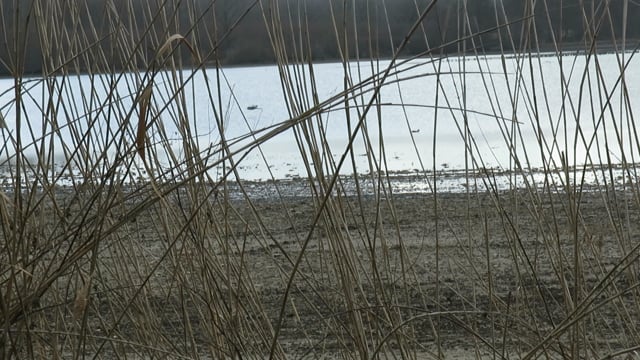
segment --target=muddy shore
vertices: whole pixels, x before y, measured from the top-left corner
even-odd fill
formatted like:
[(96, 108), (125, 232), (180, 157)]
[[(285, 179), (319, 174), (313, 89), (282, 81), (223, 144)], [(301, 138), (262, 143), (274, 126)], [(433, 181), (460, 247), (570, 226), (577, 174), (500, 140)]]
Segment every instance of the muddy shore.
[[(495, 194), (479, 193), (407, 193), (383, 196), (332, 196), (319, 216), (320, 200), (302, 196), (262, 197), (252, 201), (235, 200), (225, 203), (218, 197), (211, 213), (206, 214), (218, 230), (217, 240), (210, 242), (210, 257), (217, 259), (231, 256), (244, 275), (235, 275), (251, 283), (253, 290), (243, 295), (260, 303), (265, 319), (274, 329), (280, 325), (279, 342), (285, 352), (294, 357), (356, 349), (364, 345), (370, 352), (383, 334), (403, 334), (397, 338), (391, 336), (383, 349), (391, 350), (408, 345), (419, 353), (435, 355), (440, 351), (451, 354), (496, 353), (524, 353), (570, 319), (583, 303), (590, 327), (584, 332), (601, 354), (630, 345), (617, 335), (622, 331), (636, 331), (633, 314), (638, 314), (635, 304), (639, 294), (633, 288), (637, 282), (636, 273), (614, 271), (640, 242), (640, 214), (637, 199), (632, 192), (583, 192), (578, 199), (561, 193), (531, 193), (518, 191)], [(569, 350), (571, 341), (566, 333), (548, 346), (558, 354)], [(622, 296), (595, 311), (592, 305), (623, 292)], [(368, 329), (357, 335), (358, 326)], [(637, 260), (629, 269), (638, 269)]]
[[(103, 227), (109, 233), (101, 240), (98, 260), (89, 297), (87, 333), (94, 337), (115, 336), (136, 343), (163, 338), (157, 347), (188, 354), (192, 345), (207, 354), (266, 356), (274, 334), (278, 333), (278, 351), (290, 358), (340, 357), (379, 351), (395, 353), (407, 348), (420, 359), (437, 357), (470, 358), (477, 354), (525, 354), (541, 342), (552, 356), (564, 357), (577, 340), (600, 357), (633, 345), (638, 327), (638, 289), (640, 229), (639, 205), (635, 192), (618, 190), (582, 192), (578, 197), (557, 192), (443, 193), (410, 193), (349, 196), (334, 194), (322, 207), (320, 197), (296, 196), (289, 183), (280, 184), (289, 196), (255, 196), (251, 201), (224, 191), (192, 193), (187, 189), (175, 191), (141, 212), (132, 213), (144, 191), (126, 198), (120, 216), (115, 208)], [(576, 340), (569, 324), (580, 316), (580, 338)], [(43, 306), (59, 306), (60, 299), (43, 300)], [(65, 289), (70, 304), (75, 294)], [(155, 335), (144, 336), (150, 325)], [(119, 224), (112, 232), (108, 225)]]

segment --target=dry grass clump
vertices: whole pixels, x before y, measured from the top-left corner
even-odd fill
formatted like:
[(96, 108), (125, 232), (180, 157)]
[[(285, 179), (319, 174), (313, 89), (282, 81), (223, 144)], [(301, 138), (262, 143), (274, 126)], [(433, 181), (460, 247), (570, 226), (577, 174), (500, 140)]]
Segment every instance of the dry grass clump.
[[(508, 358), (635, 358), (640, 352), (640, 260), (640, 206), (636, 168), (639, 145), (634, 122), (635, 102), (626, 79), (637, 51), (624, 34), (618, 37), (608, 1), (566, 8), (583, 14), (585, 36), (568, 57), (559, 36), (542, 44), (535, 35), (556, 30), (552, 12), (528, 0), (517, 18), (509, 17), (502, 1), (492, 2), (495, 27), (479, 29), (466, 2), (414, 2), (415, 13), (402, 41), (395, 44), (385, 2), (328, 2), (328, 14), (345, 75), (332, 96), (320, 99), (308, 10), (303, 1), (250, 1), (225, 24), (206, 24), (206, 13), (227, 10), (221, 3), (107, 1), (99, 23), (86, 16), (96, 5), (91, 1), (32, 1), (26, 6), (0, 6), (5, 25), (25, 31), (7, 44), (11, 77), (0, 104), (2, 124), (0, 210), (0, 358), (443, 358), (449, 356)], [(229, 122), (250, 122), (227, 80), (219, 50), (246, 18), (260, 15), (274, 54), (289, 118), (239, 136), (228, 135)], [(288, 136), (299, 152), (305, 175), (295, 180), (245, 181), (239, 169), (248, 156), (257, 152), (270, 172), (266, 146), (278, 136)], [(455, 123), (464, 151), (464, 168), (451, 172), (437, 166), (445, 140), (433, 135), (431, 144), (422, 144), (411, 125), (411, 108), (432, 108), (428, 132)], [(404, 139), (414, 147), (417, 171), (406, 177), (393, 176), (384, 128), (391, 121), (407, 127)], [(471, 115), (488, 119), (497, 128), (509, 161), (496, 167), (482, 147), (489, 141), (470, 124)], [(436, 77), (432, 104), (404, 102), (405, 83)], [(618, 68), (613, 83), (602, 74), (599, 34), (607, 27)], [(38, 41), (44, 60), (42, 74), (34, 78), (23, 73), (29, 55), (23, 51), (31, 41)], [(543, 47), (552, 50), (544, 60), (575, 63), (536, 83)], [(430, 46), (430, 25), (455, 19), (459, 25), (456, 35), (442, 34), (441, 45)], [(486, 69), (486, 39), (499, 39), (502, 69)], [(329, 117), (340, 113), (346, 123), (343, 147), (331, 142)], [(392, 59), (358, 59), (363, 42), (370, 49), (391, 46)], [(444, 191), (439, 186), (454, 173), (465, 181), (463, 192)], [(481, 113), (469, 105), (474, 97), (491, 104), (492, 113)], [(423, 184), (429, 191), (402, 193), (396, 185)], [(554, 111), (552, 87), (561, 88), (560, 112)], [(382, 94), (390, 89), (399, 94), (400, 103), (388, 103)], [(402, 118), (385, 118), (388, 107), (401, 108)], [(390, 45), (380, 43), (380, 28), (389, 31)], [(202, 135), (197, 123), (210, 123), (210, 133)], [(582, 92), (570, 92), (577, 77)], [(528, 145), (527, 136), (535, 136), (536, 146)], [(497, 94), (503, 82), (510, 92)], [(480, 82), (480, 92), (466, 92)], [(443, 51), (459, 50), (447, 59)], [(208, 99), (196, 104), (190, 96)], [(410, 60), (424, 59), (419, 68)], [(538, 18), (549, 14), (547, 25)]]

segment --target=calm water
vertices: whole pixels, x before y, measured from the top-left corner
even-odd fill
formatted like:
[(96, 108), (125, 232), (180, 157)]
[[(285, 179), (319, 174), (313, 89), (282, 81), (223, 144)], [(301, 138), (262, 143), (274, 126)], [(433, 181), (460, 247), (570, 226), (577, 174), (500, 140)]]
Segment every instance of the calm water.
[[(640, 60), (632, 55), (604, 54), (588, 58), (582, 55), (550, 56), (528, 59), (494, 56), (411, 61), (394, 68), (365, 119), (366, 138), (358, 132), (353, 148), (356, 172), (363, 173), (379, 170), (419, 173), (425, 170), (463, 169), (467, 167), (512, 170), (516, 168), (541, 168), (545, 162), (555, 161), (559, 166), (561, 153), (567, 153), (569, 165), (609, 163), (637, 162), (639, 144), (633, 133), (633, 120), (640, 106), (637, 96), (623, 97), (623, 84), (630, 95), (640, 93)], [(155, 80), (152, 113), (156, 118), (148, 133), (161, 159), (166, 157), (158, 132), (162, 127), (179, 162), (185, 159), (182, 136), (175, 119), (186, 118), (200, 152), (214, 154), (208, 160), (210, 165), (219, 159), (220, 130), (215, 119), (222, 119), (225, 137), (231, 141), (252, 134), (262, 135), (261, 129), (280, 124), (310, 108), (314, 92), (321, 103), (342, 93), (346, 74), (341, 63), (314, 65), (315, 87), (311, 86), (311, 74), (306, 67), (288, 67), (294, 90), (299, 92), (294, 101), (286, 101), (278, 68), (274, 66), (227, 68), (218, 77), (215, 69), (194, 72), (187, 69), (181, 73), (186, 108), (182, 108), (169, 96), (176, 87), (170, 73), (161, 73)], [(94, 142), (90, 152), (97, 154), (106, 151), (111, 159), (115, 157), (114, 134), (122, 126), (129, 130), (124, 140), (133, 146), (138, 112), (132, 98), (140, 87), (142, 73), (115, 76), (80, 76), (49, 79), (47, 85), (40, 79), (30, 79), (22, 85), (23, 117), (28, 118), (21, 131), (23, 150), (32, 159), (36, 159), (37, 147), (54, 147), (57, 160), (64, 158), (63, 144), (74, 147), (67, 123), (74, 122), (76, 129), (89, 134)], [(287, 130), (249, 153), (244, 151), (234, 155), (241, 178), (248, 180), (280, 179), (307, 175), (293, 132)], [(324, 106), (321, 113), (311, 118), (317, 136), (320, 126), (325, 131), (329, 147), (320, 154), (324, 165), (337, 161), (345, 153), (350, 135), (343, 97)], [(1, 79), (0, 110), (7, 128), (0, 130), (5, 145), (0, 152), (5, 171), (15, 153), (17, 137), (13, 79)], [(351, 63), (350, 80), (354, 85), (385, 71), (390, 62), (371, 63)], [(348, 101), (352, 127), (374, 95), (373, 88), (369, 82)], [(349, 157), (339, 172), (346, 174), (354, 172), (354, 165)], [(41, 143), (42, 133), (51, 133), (54, 120), (58, 127), (56, 135)], [(50, 101), (57, 105), (57, 116), (50, 115), (45, 105)], [(239, 140), (231, 149), (239, 149), (247, 142)], [(377, 164), (368, 162), (367, 152), (373, 154)], [(223, 171), (217, 166), (210, 174), (217, 176)], [(624, 59), (626, 66), (623, 83), (621, 75)], [(4, 172), (5, 184), (10, 175)]]

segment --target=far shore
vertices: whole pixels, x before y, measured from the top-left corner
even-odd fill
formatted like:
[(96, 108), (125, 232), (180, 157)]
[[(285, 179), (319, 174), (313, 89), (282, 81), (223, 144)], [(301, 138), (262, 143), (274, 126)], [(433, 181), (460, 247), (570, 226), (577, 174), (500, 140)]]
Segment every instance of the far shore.
[[(544, 43), (536, 49), (520, 49), (516, 51), (501, 52), (499, 48), (484, 50), (472, 50), (468, 53), (450, 52), (430, 52), (426, 51), (422, 54), (410, 54), (401, 56), (398, 60), (429, 58), (440, 58), (473, 57), (477, 55), (488, 56), (503, 55), (507, 58), (526, 55), (547, 56), (576, 55), (592, 53), (585, 43), (579, 42), (569, 42), (555, 45), (551, 43)], [(103, 72), (92, 72), (85, 68), (79, 72), (64, 73), (61, 68), (55, 73), (43, 74), (41, 70), (27, 72), (20, 74), (20, 78), (38, 78), (63, 75), (91, 75), (108, 74)], [(250, 62), (238, 62), (226, 63), (222, 61), (222, 68), (226, 69), (276, 66), (276, 61)], [(621, 44), (615, 44), (609, 41), (598, 41), (594, 47), (595, 53), (599, 54), (618, 53), (623, 51)], [(627, 39), (627, 46), (624, 50), (625, 53), (636, 53), (640, 47), (640, 39)], [(391, 56), (377, 58), (365, 57), (356, 57), (349, 59), (350, 62), (385, 61), (391, 61)], [(340, 58), (325, 58), (310, 60), (314, 65), (341, 62)], [(192, 70), (205, 68), (214, 70), (218, 64), (214, 61), (208, 61), (191, 68)], [(14, 75), (5, 70), (0, 72), (0, 80), (7, 79), (15, 79)], [(116, 69), (117, 73), (126, 73), (135, 70)], [(140, 68), (135, 71), (150, 71), (150, 69)], [(188, 66), (181, 69), (189, 69)], [(295, 63), (292, 58), (291, 64)]]

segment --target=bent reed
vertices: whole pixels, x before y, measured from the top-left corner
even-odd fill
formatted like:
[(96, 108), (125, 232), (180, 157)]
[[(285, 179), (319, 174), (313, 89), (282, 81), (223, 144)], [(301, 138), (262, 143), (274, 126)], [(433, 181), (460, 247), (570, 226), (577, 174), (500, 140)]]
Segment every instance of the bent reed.
[[(640, 356), (640, 203), (636, 162), (640, 150), (634, 119), (637, 100), (630, 91), (638, 42), (627, 37), (639, 6), (633, 2), (567, 1), (487, 1), (483, 7), (466, 1), (305, 1), (277, 0), (234, 1), (33, 0), (1, 2), (0, 11), (6, 32), (1, 64), (10, 75), (2, 80), (0, 144), (0, 358), (168, 358), (172, 359), (269, 358), (524, 358), (635, 358)], [(234, 59), (273, 61), (288, 116), (266, 126), (250, 122), (262, 108), (239, 97), (226, 76)], [(285, 137), (296, 151), (302, 170), (290, 180), (272, 173), (270, 144)], [(384, 127), (406, 128), (400, 141), (412, 147), (415, 166), (406, 173), (394, 172), (390, 138)], [(464, 166), (448, 171), (449, 164), (438, 163), (451, 140), (436, 136), (447, 126), (456, 128)], [(341, 64), (343, 80), (328, 97), (317, 91), (324, 75), (318, 70), (331, 55)], [(494, 160), (485, 135), (472, 126), (477, 117), (496, 128), (500, 144), (490, 148), (508, 154), (507, 162)], [(405, 102), (408, 82), (435, 79), (424, 103)], [(252, 155), (260, 159), (267, 180), (256, 182), (243, 178), (243, 167)], [(340, 144), (332, 141), (330, 117), (346, 128)], [(615, 80), (604, 79), (604, 55), (615, 58)], [(462, 181), (453, 192), (442, 184), (453, 175)], [(543, 72), (543, 62), (558, 64), (558, 73)], [(411, 109), (429, 109), (428, 116), (416, 120)], [(43, 65), (33, 74), (34, 52), (36, 48)], [(581, 34), (566, 29), (568, 19), (574, 19)], [(251, 130), (241, 134), (229, 133), (239, 123)], [(390, 107), (400, 109), (398, 118), (384, 116)], [(479, 112), (475, 102), (489, 104), (490, 112)], [(503, 66), (488, 69), (489, 55)], [(388, 102), (390, 92), (400, 101)]]

